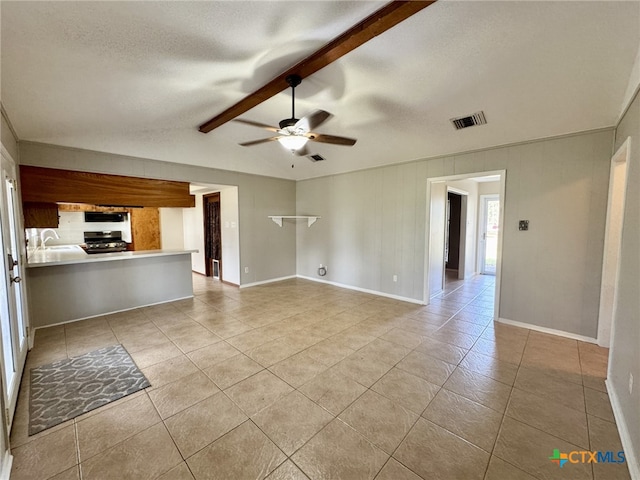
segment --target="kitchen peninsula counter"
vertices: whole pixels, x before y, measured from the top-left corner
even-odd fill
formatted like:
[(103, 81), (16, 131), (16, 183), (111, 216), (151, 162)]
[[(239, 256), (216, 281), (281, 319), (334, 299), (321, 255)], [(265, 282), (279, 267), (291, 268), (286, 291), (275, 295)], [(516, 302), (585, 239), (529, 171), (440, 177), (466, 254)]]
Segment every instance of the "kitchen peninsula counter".
[(191, 297), (193, 293), (191, 265), (191, 254), (195, 250), (156, 250), (87, 254), (78, 246), (49, 247), (30, 254), (24, 273), (28, 278), (28, 295), (31, 327), (35, 328), (73, 321)]

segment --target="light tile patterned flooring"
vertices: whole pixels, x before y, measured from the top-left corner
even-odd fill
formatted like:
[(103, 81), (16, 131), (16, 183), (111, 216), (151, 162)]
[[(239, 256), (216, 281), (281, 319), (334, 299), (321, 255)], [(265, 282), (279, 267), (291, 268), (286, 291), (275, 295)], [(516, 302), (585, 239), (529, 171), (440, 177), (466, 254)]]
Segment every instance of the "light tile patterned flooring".
[(608, 351), (597, 346), (491, 322), (494, 277), (478, 276), (465, 282), (451, 281), (442, 296), (426, 307), (301, 280), (292, 280), (242, 290), (194, 275), (195, 298), (40, 330), (26, 368), (77, 355), (111, 344), (122, 343), (153, 385), (149, 388), (32, 437), (27, 436), (29, 386), (24, 380), (11, 436), (14, 459), (12, 479), (219, 479), (228, 480), (271, 479), (485, 480), (552, 479), (629, 479), (625, 464), (567, 464), (561, 469), (549, 460), (554, 448), (564, 452), (576, 450), (622, 450), (604, 383)]

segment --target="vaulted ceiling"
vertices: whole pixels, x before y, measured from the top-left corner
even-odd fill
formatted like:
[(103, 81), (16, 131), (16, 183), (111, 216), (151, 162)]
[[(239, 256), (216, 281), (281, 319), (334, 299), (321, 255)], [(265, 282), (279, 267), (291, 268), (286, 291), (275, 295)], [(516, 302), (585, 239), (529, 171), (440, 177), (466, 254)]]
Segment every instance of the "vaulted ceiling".
[[(540, 2), (439, 1), (304, 80), (296, 90), (296, 112), (299, 116), (321, 108), (335, 115), (317, 131), (359, 139), (353, 148), (313, 143), (311, 150), (327, 159), (317, 163), (290, 154), (276, 142), (243, 148), (237, 143), (269, 136), (269, 132), (231, 121), (204, 135), (197, 126), (251, 93), (386, 3), (369, 1), (73, 2), (26, 2), (0, 1), (1, 41), (1, 101), (20, 139), (293, 179), (301, 179), (612, 126), (620, 115), (640, 42), (640, 1)], [(241, 117), (272, 125), (290, 116), (291, 93), (285, 91), (244, 113)], [(449, 119), (483, 110), (488, 124), (456, 131)]]

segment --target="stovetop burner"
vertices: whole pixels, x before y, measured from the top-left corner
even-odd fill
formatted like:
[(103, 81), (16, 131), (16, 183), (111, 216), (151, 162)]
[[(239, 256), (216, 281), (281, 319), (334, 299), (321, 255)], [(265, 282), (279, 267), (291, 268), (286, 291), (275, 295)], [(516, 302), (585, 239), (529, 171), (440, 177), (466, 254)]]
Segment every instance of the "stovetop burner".
[(122, 240), (122, 231), (104, 231), (102, 232), (84, 232), (85, 246), (85, 250), (87, 254), (102, 253), (121, 252), (127, 250), (127, 243)]

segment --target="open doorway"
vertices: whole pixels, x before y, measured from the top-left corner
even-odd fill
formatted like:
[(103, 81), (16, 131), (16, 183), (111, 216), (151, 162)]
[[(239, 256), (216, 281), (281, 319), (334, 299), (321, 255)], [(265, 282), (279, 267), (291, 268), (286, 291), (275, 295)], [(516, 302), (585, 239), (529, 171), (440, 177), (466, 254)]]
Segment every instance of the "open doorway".
[[(461, 280), (468, 280), (481, 272), (479, 258), (481, 254), (478, 248), (478, 239), (481, 235), (480, 216), (482, 208), (481, 196), (493, 195), (497, 196), (498, 202), (491, 207), (497, 208), (498, 217), (497, 228), (492, 231), (495, 235), (496, 250), (493, 269), (485, 256), (485, 262), (495, 276), (493, 294), (495, 298), (494, 317), (498, 318), (499, 303), (500, 265), (502, 238), (502, 231), (499, 227), (503, 218), (503, 205), (499, 200), (504, 197), (505, 171), (495, 171), (427, 179), (427, 206), (425, 272), (424, 304), (429, 304), (434, 299), (445, 293), (445, 281), (454, 277)], [(452, 250), (451, 238), (455, 236), (459, 237), (457, 276), (451, 268), (455, 263), (455, 245)], [(460, 198), (460, 210), (459, 221), (456, 217), (457, 198), (448, 194), (457, 194)], [(452, 221), (459, 225), (459, 230), (452, 226)], [(452, 207), (450, 199), (455, 199), (456, 204)]]
[(204, 239), (205, 263), (205, 276), (210, 276), (220, 280), (222, 279), (222, 249), (221, 226), (221, 215), (220, 192), (203, 195)]
[(615, 308), (617, 293), (620, 264), (620, 254), (627, 185), (627, 173), (630, 150), (630, 139), (629, 137), (613, 156), (611, 161), (609, 190), (605, 231), (605, 236), (600, 300), (597, 341), (598, 345), (604, 347), (609, 347), (615, 315)]
[(498, 234), (500, 230), (500, 199), (499, 195), (492, 194), (490, 195), (480, 195), (480, 207), (478, 247), (479, 274), (487, 275), (495, 275), (497, 268), (498, 240)]

